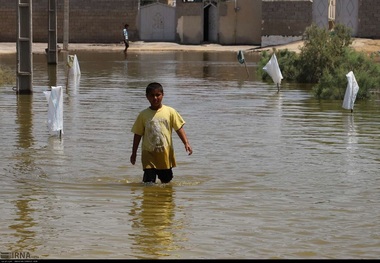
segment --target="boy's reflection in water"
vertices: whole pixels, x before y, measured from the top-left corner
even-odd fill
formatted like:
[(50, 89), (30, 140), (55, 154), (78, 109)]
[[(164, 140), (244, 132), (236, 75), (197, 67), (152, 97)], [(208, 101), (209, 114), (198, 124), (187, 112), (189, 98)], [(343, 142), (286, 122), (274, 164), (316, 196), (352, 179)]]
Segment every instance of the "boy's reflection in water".
[(131, 215), (133, 219), (132, 226), (134, 239), (135, 241), (132, 247), (136, 249), (138, 254), (137, 257), (155, 258), (159, 258), (163, 256), (169, 256), (169, 251), (174, 251), (178, 249), (178, 247), (173, 240), (175, 235), (173, 227), (173, 222), (175, 214), (174, 207), (175, 209), (174, 197), (174, 190), (171, 184), (147, 184), (142, 187), (142, 195), (137, 197), (134, 201), (133, 207), (131, 211)]

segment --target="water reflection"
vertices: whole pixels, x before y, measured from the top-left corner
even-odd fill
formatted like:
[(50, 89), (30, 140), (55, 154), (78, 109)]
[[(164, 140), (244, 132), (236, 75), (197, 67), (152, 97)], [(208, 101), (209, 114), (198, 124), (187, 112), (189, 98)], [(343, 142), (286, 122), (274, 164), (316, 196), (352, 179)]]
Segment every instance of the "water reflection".
[(17, 96), (17, 117), (16, 121), (19, 126), (18, 138), (20, 147), (24, 148), (25, 149), (29, 148), (33, 143), (33, 134), (32, 136), (33, 121), (32, 96), (30, 95), (20, 95), (22, 96)]
[(33, 240), (36, 235), (34, 228), (37, 224), (37, 223), (33, 217), (35, 210), (32, 206), (32, 202), (36, 200), (27, 185), (27, 180), (25, 179), (28, 175), (33, 174), (37, 170), (33, 154), (30, 148), (34, 144), (33, 129), (33, 118), (32, 95), (17, 95), (17, 117), (16, 121), (19, 126), (18, 131), (18, 147), (20, 147), (20, 151), (16, 152), (14, 158), (17, 160), (14, 165), (13, 172), (15, 177), (14, 184), (19, 194), (11, 203), (13, 203), (15, 207), (15, 214), (14, 223), (7, 226), (15, 232), (13, 234), (16, 241), (15, 243), (6, 244), (10, 252), (27, 252), (34, 251), (36, 246)]
[[(13, 221), (18, 222), (9, 226), (9, 228), (15, 231), (13, 235), (14, 235), (16, 242), (15, 244), (9, 243), (8, 246), (8, 250), (12, 252), (18, 251), (19, 252), (28, 252), (35, 251), (37, 244), (35, 244), (34, 239), (36, 237), (36, 233), (34, 230), (37, 223), (33, 217), (35, 210), (33, 207), (33, 201), (37, 201), (37, 199), (33, 198), (33, 194), (28, 192), (28, 190), (23, 187), (18, 188), (22, 192), (18, 197), (13, 203), (14, 203), (16, 210), (16, 217)], [(23, 186), (24, 182), (17, 182)]]
[(354, 114), (346, 114), (348, 115), (344, 116), (344, 122), (347, 135), (347, 150), (352, 150), (354, 151), (356, 147), (355, 147), (358, 142), (358, 139), (357, 128), (355, 124), (354, 118), (355, 118)]
[(64, 138), (60, 136), (49, 136), (48, 141), (48, 145), (47, 149), (51, 152), (52, 156), (55, 156), (54, 160), (60, 160), (63, 156), (64, 158)]
[[(178, 245), (176, 245), (175, 234), (176, 231), (175, 226), (175, 201), (174, 203), (175, 190), (171, 184), (166, 184), (148, 185), (148, 184), (142, 187), (142, 193), (133, 201), (133, 205), (130, 212), (132, 223), (132, 227), (133, 233), (129, 235), (132, 236), (134, 240), (132, 248), (134, 251), (133, 253), (139, 258), (143, 258), (158, 259), (162, 257), (170, 256), (170, 252), (178, 249)], [(138, 189), (132, 189), (132, 191), (136, 191)]]
[(77, 95), (79, 87), (80, 87), (80, 81), (81, 75), (69, 75), (67, 79), (68, 79), (67, 84), (67, 93), (69, 96), (73, 96)]
[(346, 133), (346, 149), (345, 153), (346, 157), (346, 165), (345, 163), (346, 170), (347, 175), (350, 180), (355, 179), (360, 173), (356, 165), (357, 154), (358, 146), (358, 138), (357, 127), (356, 127), (354, 119), (355, 117), (353, 113), (347, 113), (346, 116), (343, 116), (344, 120), (344, 126)]

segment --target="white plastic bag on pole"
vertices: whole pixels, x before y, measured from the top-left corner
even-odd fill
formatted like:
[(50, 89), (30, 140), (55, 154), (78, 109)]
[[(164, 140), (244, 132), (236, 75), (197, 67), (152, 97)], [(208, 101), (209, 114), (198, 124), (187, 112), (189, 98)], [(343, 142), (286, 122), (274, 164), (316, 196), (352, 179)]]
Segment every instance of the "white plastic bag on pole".
[(68, 55), (67, 61), (69, 68), (69, 73), (72, 75), (76, 76), (81, 75), (81, 72), (78, 60), (76, 55)]
[(346, 75), (348, 82), (344, 98), (342, 107), (345, 109), (351, 110), (352, 112), (356, 98), (359, 88), (359, 87), (353, 72), (351, 71), (347, 74)]
[(276, 56), (274, 52), (271, 58), (268, 62), (263, 68), (271, 77), (275, 84), (280, 85), (283, 78), (278, 62)]
[(63, 134), (63, 91), (62, 86), (53, 87), (55, 86), (51, 87), (51, 91), (44, 91), (44, 93), (48, 102), (48, 118), (47, 122), (49, 130), (51, 135), (54, 135), (59, 134), (59, 135)]
[(75, 94), (79, 85), (81, 73), (81, 72), (78, 60), (76, 55), (68, 55), (67, 58), (67, 64), (68, 68), (67, 75), (67, 80), (66, 85), (68, 86), (66, 87), (71, 86), (74, 91)]

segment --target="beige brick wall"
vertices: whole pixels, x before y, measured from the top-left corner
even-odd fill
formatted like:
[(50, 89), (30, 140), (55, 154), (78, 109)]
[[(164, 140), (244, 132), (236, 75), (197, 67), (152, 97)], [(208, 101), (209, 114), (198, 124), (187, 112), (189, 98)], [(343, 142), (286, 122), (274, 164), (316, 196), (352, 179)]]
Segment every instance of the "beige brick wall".
[[(262, 7), (262, 15), (263, 19), (262, 26), (262, 37), (275, 36), (285, 36), (293, 38), (297, 36), (301, 36), (303, 31), (312, 23), (312, 1), (308, 0), (263, 0)], [(358, 0), (358, 28), (357, 37), (380, 39), (380, 0)]]
[[(139, 39), (137, 23), (138, 9), (139, 0), (70, 0), (69, 28), (69, 42), (74, 43), (86, 42), (91, 43), (119, 43), (122, 39), (121, 31), (125, 23), (129, 24), (130, 37), (133, 42)], [(264, 38), (270, 36), (284, 36), (292, 38), (301, 36), (306, 27), (312, 24), (312, 1), (308, 0), (262, 0), (262, 15), (261, 34)], [(380, 39), (380, 0), (359, 0), (358, 20), (358, 37), (373, 38)], [(17, 0), (0, 0), (0, 42), (15, 42), (17, 35)], [(48, 0), (33, 0), (33, 42), (47, 42), (48, 14)], [(203, 3), (183, 4), (181, 0), (177, 0), (177, 18), (184, 16), (198, 16), (203, 17)], [(57, 31), (58, 43), (63, 41), (63, 8), (64, 0), (57, 0)], [(187, 32), (176, 32), (185, 35)], [(199, 28), (199, 32), (203, 32), (203, 28)]]
[(278, 1), (280, 0), (275, 1), (262, 1), (262, 36), (274, 35), (291, 36), (301, 36), (306, 28), (312, 23), (312, 1), (308, 0), (301, 1), (303, 0), (286, 1), (288, 0)]
[(14, 1), (0, 0), (0, 41), (2, 41), (7, 42), (5, 41), (13, 42), (16, 40), (17, 34), (17, 1)]
[(358, 15), (359, 19), (358, 28), (358, 37), (380, 39), (380, 0), (359, 0), (359, 6)]
[[(77, 0), (73, 1), (71, 0), (69, 6), (70, 11), (69, 16), (69, 42), (76, 43), (86, 42), (91, 43), (117, 43), (122, 41), (122, 32), (125, 22), (129, 24), (130, 37), (132, 41), (139, 39), (136, 25), (138, 10), (138, 0)], [(0, 42), (12, 42), (16, 41), (17, 35), (17, 1), (11, 0), (0, 0)], [(48, 0), (34, 0), (32, 3), (33, 29), (33, 42), (47, 42), (48, 30)], [(58, 42), (62, 42), (63, 34), (63, 14), (64, 0), (57, 0), (57, 34)]]

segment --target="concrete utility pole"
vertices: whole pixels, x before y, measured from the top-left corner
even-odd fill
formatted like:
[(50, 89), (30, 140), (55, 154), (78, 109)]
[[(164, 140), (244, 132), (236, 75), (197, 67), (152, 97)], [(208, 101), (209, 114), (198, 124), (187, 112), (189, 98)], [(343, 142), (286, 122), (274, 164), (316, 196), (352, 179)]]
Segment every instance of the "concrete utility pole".
[(32, 0), (18, 0), (18, 4), (17, 17), (18, 21), (17, 26), (17, 40), (16, 44), (17, 54), (17, 73), (16, 71), (17, 79), (16, 81), (17, 91), (18, 94), (32, 94), (33, 68), (32, 45)]
[(64, 0), (64, 17), (63, 34), (63, 49), (67, 51), (68, 50), (69, 34), (69, 0)]
[(48, 64), (57, 64), (58, 59), (57, 42), (57, 0), (49, 0), (48, 5), (48, 43), (47, 56)]

